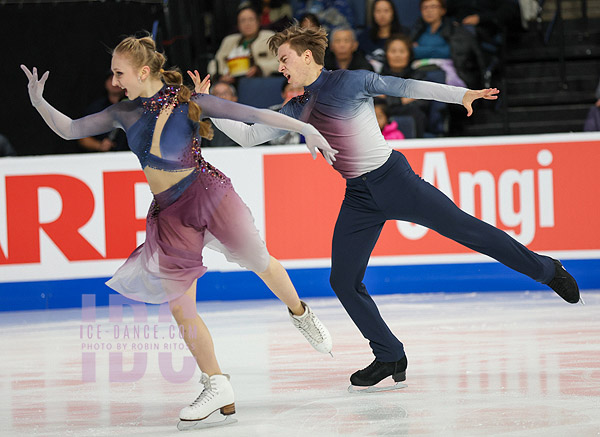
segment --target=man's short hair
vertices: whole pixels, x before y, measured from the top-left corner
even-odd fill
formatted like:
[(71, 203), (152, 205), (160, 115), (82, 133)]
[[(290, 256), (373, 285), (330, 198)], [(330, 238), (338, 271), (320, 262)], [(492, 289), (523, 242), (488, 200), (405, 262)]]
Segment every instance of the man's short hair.
[(290, 46), (299, 56), (306, 50), (312, 51), (313, 58), (318, 65), (324, 65), (325, 50), (328, 44), (327, 36), (327, 32), (321, 27), (317, 29), (301, 28), (297, 23), (277, 33), (269, 38), (268, 42), (270, 51), (276, 55), (280, 46), (288, 42)]

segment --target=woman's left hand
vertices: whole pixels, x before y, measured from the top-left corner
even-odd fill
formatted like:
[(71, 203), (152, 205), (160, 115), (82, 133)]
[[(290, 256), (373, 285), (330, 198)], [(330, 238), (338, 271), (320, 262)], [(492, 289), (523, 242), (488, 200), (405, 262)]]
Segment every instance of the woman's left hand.
[(199, 72), (195, 69), (193, 73), (188, 69), (188, 74), (191, 78), (194, 84), (195, 88), (195, 92), (199, 94), (208, 94), (211, 85), (209, 73), (204, 79), (201, 79)]
[(475, 90), (468, 90), (463, 97), (462, 104), (467, 110), (467, 116), (471, 116), (473, 112), (472, 105), (473, 102), (478, 99), (481, 98), (488, 100), (497, 100), (499, 91), (497, 88), (487, 88), (489, 89)]

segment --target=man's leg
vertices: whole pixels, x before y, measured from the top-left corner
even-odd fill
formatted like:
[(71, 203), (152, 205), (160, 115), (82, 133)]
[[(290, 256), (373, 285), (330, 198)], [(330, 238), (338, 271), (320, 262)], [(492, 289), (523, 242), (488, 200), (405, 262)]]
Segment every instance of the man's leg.
[[(395, 337), (381, 316), (375, 303), (367, 291), (365, 286), (362, 282), (370, 255), (382, 229), (385, 220), (380, 212), (355, 205), (349, 206), (354, 202), (350, 199), (347, 193), (335, 226), (332, 248), (332, 265), (330, 281), (333, 289), (345, 309), (365, 338), (369, 340), (370, 345), (377, 360), (387, 362), (397, 361), (405, 356), (402, 343)], [(365, 192), (363, 197), (368, 198), (368, 192)]]
[(401, 155), (393, 171), (388, 173), (385, 177), (369, 186), (374, 193), (374, 198), (386, 213), (387, 217), (418, 223), (476, 251), (487, 255), (515, 270), (526, 275), (539, 282), (550, 285), (562, 298), (571, 303), (579, 302), (579, 291), (575, 281), (558, 262), (549, 257), (538, 254), (528, 249), (505, 232), (466, 213), (457, 207), (451, 200), (435, 187), (419, 178), (410, 168), (405, 158)]

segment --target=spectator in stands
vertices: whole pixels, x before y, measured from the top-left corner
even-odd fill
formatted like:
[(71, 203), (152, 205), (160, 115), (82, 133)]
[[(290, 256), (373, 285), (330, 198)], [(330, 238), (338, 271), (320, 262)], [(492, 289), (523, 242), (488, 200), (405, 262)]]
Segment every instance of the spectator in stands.
[(423, 68), (427, 70), (439, 69), (443, 71), (443, 80), (446, 84), (476, 88), (482, 85), (485, 65), (480, 49), (474, 36), (463, 28), (446, 17), (446, 0), (420, 0), (421, 17), (411, 35), (414, 42), (414, 57), (416, 61), (412, 67), (416, 69)]
[[(78, 140), (78, 145), (86, 151), (93, 152), (120, 151), (125, 151), (129, 150), (125, 133), (120, 128), (115, 128), (110, 132), (92, 137), (83, 138)], [(106, 94), (93, 102), (86, 108), (84, 116), (96, 113), (124, 99), (126, 94), (123, 89), (117, 86), (113, 85), (113, 75), (110, 70), (105, 77), (104, 86)]]
[[(283, 100), (282, 103), (269, 107), (270, 110), (280, 111), (283, 106), (291, 99), (304, 93), (304, 88), (291, 84), (284, 80), (281, 95)], [(268, 141), (269, 142), (266, 144), (275, 145), (300, 144), (303, 139), (300, 134), (291, 131), (278, 138)]]
[[(424, 80), (424, 72), (420, 71), (414, 71), (411, 67), (411, 62), (413, 57), (412, 40), (407, 36), (403, 34), (390, 35), (385, 46), (386, 59), (381, 74), (411, 79)], [(393, 116), (407, 116), (414, 120), (416, 138), (420, 138), (424, 137), (427, 124), (427, 115), (431, 102), (426, 100), (418, 100), (406, 97), (401, 97), (387, 96), (386, 98), (388, 113)]]
[(599, 81), (596, 91), (596, 98), (597, 100), (594, 105), (590, 109), (587, 116), (584, 126), (584, 131), (600, 131), (600, 83)]
[(16, 153), (10, 142), (7, 137), (1, 134), (0, 135), (0, 157), (12, 156), (16, 156)]
[(367, 59), (372, 65), (375, 72), (380, 73), (385, 59), (385, 42), (391, 35), (403, 32), (406, 33), (400, 24), (394, 3), (390, 0), (375, 0), (372, 4), (370, 15), (370, 19), (372, 23), (372, 27), (367, 29), (361, 33), (358, 39), (359, 45), (359, 49), (363, 51)]
[(295, 97), (304, 94), (304, 88), (291, 84), (286, 81), (282, 82), (282, 87), (281, 92), (282, 102), (278, 104), (270, 106), (269, 109), (273, 110), (278, 111), (290, 100)]
[(389, 118), (387, 110), (387, 105), (385, 99), (380, 98), (376, 98), (374, 101), (374, 107), (377, 120), (382, 134), (386, 140), (399, 140), (405, 138), (404, 134), (398, 129), (398, 125), (396, 121), (389, 122)]
[[(213, 124), (213, 138), (210, 140), (204, 137), (202, 138), (201, 147), (228, 147), (239, 146), (239, 144), (234, 141), (215, 126)], [(238, 101), (236, 90), (234, 86), (226, 82), (219, 81), (210, 88), (210, 94), (220, 98), (234, 102)]]
[(296, 0), (295, 12), (297, 18), (306, 14), (311, 13), (317, 16), (319, 21), (324, 28), (328, 30), (338, 27), (346, 26), (353, 27), (354, 23), (353, 13), (347, 0)]
[(242, 5), (248, 4), (258, 11), (260, 11), (260, 24), (263, 29), (278, 31), (282, 30), (292, 24), (293, 13), (292, 6), (290, 5), (288, 0), (247, 0), (246, 2), (242, 2)]
[(486, 84), (490, 82), (492, 73), (501, 61), (501, 48), (508, 35), (522, 30), (522, 25), (519, 2), (515, 0), (448, 0), (447, 15), (460, 24), (476, 36), (478, 44), (482, 51), (485, 59)]
[(268, 49), (267, 40), (275, 33), (269, 30), (261, 30), (258, 12), (250, 6), (244, 4), (239, 8), (237, 19), (239, 32), (228, 36), (224, 38), (213, 60), (208, 67), (209, 74), (215, 79), (220, 76), (220, 80), (229, 83), (235, 83), (236, 78), (243, 76), (250, 77), (262, 77), (277, 73), (278, 67), (278, 60)]
[(484, 41), (489, 40), (493, 40), (495, 35), (501, 32), (505, 29), (510, 31), (519, 29), (521, 25), (519, 3), (513, 0), (448, 0), (447, 9), (448, 15), (464, 26), (470, 26), (474, 27), (479, 37)]
[(330, 35), (330, 48), (326, 51), (325, 58), (324, 68), (331, 70), (343, 69), (352, 70), (363, 69), (373, 71), (371, 64), (366, 59), (363, 53), (358, 50), (358, 44), (354, 30), (348, 27), (335, 28)]
[(312, 13), (306, 13), (302, 15), (301, 15), (299, 19), (298, 19), (300, 27), (305, 28), (319, 29), (317, 28), (321, 27), (321, 25), (320, 21), (316, 15)]

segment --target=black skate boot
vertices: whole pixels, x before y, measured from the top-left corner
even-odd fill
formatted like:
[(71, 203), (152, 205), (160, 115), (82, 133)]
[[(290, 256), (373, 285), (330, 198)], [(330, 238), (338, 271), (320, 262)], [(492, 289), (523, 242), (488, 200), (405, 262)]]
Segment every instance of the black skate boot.
[(563, 266), (560, 261), (553, 259), (555, 267), (555, 274), (552, 280), (547, 285), (551, 288), (562, 298), (566, 301), (572, 304), (578, 303), (580, 300), (580, 295), (578, 286), (575, 280), (566, 270)]
[[(390, 390), (406, 387), (406, 384), (399, 384), (406, 379), (407, 359), (405, 355), (402, 359), (396, 362), (381, 362), (376, 359), (367, 367), (352, 374), (350, 378), (351, 385), (349, 389), (350, 392), (364, 391), (368, 392)], [(389, 387), (373, 387), (381, 381), (391, 375), (396, 385)], [(364, 387), (368, 387), (367, 389), (359, 390), (353, 389), (351, 386)]]

